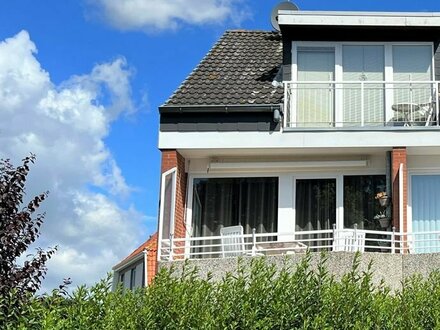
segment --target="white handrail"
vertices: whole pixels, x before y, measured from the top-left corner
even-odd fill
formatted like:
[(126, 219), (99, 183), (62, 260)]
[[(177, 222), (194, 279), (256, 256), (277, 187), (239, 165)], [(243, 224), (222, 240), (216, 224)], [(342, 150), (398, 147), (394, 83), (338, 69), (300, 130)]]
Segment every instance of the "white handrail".
[[(356, 232), (362, 232), (365, 236), (364, 250), (372, 252), (408, 253), (440, 252), (440, 231), (406, 232), (397, 232), (393, 227), (392, 231), (355, 229), (342, 229), (316, 230), (307, 231), (262, 233), (243, 234), (244, 244), (244, 252), (248, 255), (252, 256), (264, 254), (303, 253), (307, 250), (316, 251), (335, 249), (335, 238), (340, 237), (340, 233), (351, 233), (357, 238)], [(235, 243), (221, 243), (221, 236), (177, 238), (171, 235), (169, 239), (160, 239), (159, 244), (160, 256), (161, 260), (180, 260), (186, 258), (220, 258), (222, 245), (235, 245)], [(283, 237), (283, 241), (277, 241), (277, 237)], [(230, 252), (241, 254), (243, 250)], [(289, 236), (296, 239), (285, 240)], [(341, 246), (339, 241), (336, 246)]]

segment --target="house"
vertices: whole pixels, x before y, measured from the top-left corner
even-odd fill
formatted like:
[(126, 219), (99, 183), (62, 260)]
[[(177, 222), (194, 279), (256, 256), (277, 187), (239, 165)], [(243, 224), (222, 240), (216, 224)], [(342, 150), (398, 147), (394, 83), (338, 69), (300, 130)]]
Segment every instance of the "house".
[(126, 289), (130, 289), (132, 290), (141, 287), (145, 287), (150, 284), (156, 273), (157, 265), (157, 233), (154, 233), (147, 241), (142, 244), (129, 255), (116, 265), (113, 268), (113, 290), (120, 284)]
[[(158, 260), (174, 260), (186, 258), (215, 258), (242, 254), (299, 253), (305, 250), (366, 251), (389, 253), (415, 253), (440, 252), (440, 142), (439, 107), (440, 55), (440, 13), (346, 12), (326, 12), (278, 10), (279, 32), (236, 30), (226, 32), (164, 105), (159, 107), (160, 117), (159, 148), (162, 153), (160, 211), (158, 227)], [(224, 228), (234, 227), (236, 240), (226, 239)]]

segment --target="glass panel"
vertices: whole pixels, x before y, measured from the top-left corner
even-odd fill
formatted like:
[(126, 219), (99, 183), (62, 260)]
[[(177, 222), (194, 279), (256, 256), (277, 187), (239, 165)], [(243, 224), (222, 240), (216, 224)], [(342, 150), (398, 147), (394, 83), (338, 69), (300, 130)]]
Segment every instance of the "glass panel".
[(379, 223), (373, 219), (379, 212), (383, 211), (379, 203), (375, 198), (376, 194), (386, 190), (386, 175), (364, 175), (362, 176), (344, 176), (344, 228), (353, 228), (354, 224), (357, 224), (358, 229), (377, 230), (381, 230)]
[[(367, 81), (384, 81), (384, 46), (347, 45), (349, 46), (343, 46), (343, 81), (354, 81), (358, 82), (365, 81), (363, 93), (364, 102), (363, 117), (364, 125), (382, 125), (384, 121), (385, 110), (384, 105), (384, 84), (371, 84)], [(360, 126), (362, 121), (362, 106), (361, 102), (362, 94), (360, 83), (354, 84), (343, 84), (343, 118), (344, 126)]]
[[(200, 237), (219, 236), (221, 227), (239, 225), (243, 225), (245, 235), (252, 233), (252, 228), (255, 228), (257, 233), (277, 232), (278, 192), (278, 178), (206, 178), (206, 179), (194, 179), (192, 215), (192, 237)], [(204, 248), (192, 249), (192, 253), (209, 252), (221, 251), (219, 246), (214, 248)], [(221, 244), (220, 240), (214, 241), (204, 241), (204, 244)], [(219, 255), (208, 254), (204, 256), (214, 257)]]
[[(296, 220), (295, 231), (306, 231), (332, 229), (336, 221), (336, 179), (300, 179), (296, 181), (296, 201), (295, 205), (296, 211)], [(329, 238), (329, 240), (323, 240), (319, 242), (307, 243), (310, 246), (329, 246), (332, 244), (331, 235), (318, 235), (298, 235), (298, 240), (307, 239), (322, 239)]]
[[(312, 84), (300, 83), (298, 86), (297, 95), (296, 124), (300, 127), (326, 127), (333, 126), (334, 118), (334, 85), (325, 83), (323, 84)], [(334, 81), (335, 55), (334, 48), (327, 48), (299, 47), (297, 55), (298, 81)]]
[[(394, 117), (394, 121), (404, 123), (415, 123), (419, 122), (424, 125), (427, 119), (427, 107), (433, 100), (433, 90), (431, 84), (427, 83), (414, 83), (410, 84), (394, 84), (394, 98), (393, 103)], [(432, 80), (432, 47), (427, 45), (401, 45), (393, 47), (393, 81), (428, 81)]]
[[(376, 194), (380, 192), (386, 191), (386, 175), (364, 175), (360, 176), (344, 176), (344, 228), (353, 228), (356, 223), (358, 229), (385, 231), (388, 228), (382, 228), (378, 219), (374, 217), (382, 213), (391, 218), (391, 210), (380, 206), (380, 204), (375, 198)], [(366, 234), (366, 246), (379, 246), (383, 247), (383, 252), (390, 252), (389, 236), (370, 234)], [(374, 252), (378, 252), (378, 248), (370, 249), (367, 248), (366, 251), (370, 250)], [(377, 241), (372, 241), (368, 239), (374, 239)]]
[(169, 239), (171, 231), (173, 218), (172, 217), (174, 208), (173, 201), (173, 189), (175, 176), (175, 172), (173, 172), (165, 176), (164, 185), (161, 189), (164, 189), (163, 211), (162, 226), (162, 239)]
[(414, 175), (411, 180), (412, 198), (412, 211), (413, 231), (415, 234), (415, 242), (410, 242), (410, 253), (429, 253), (440, 252), (440, 238), (439, 234), (418, 234), (416, 233), (440, 231), (440, 204), (438, 201), (440, 193), (440, 175)]

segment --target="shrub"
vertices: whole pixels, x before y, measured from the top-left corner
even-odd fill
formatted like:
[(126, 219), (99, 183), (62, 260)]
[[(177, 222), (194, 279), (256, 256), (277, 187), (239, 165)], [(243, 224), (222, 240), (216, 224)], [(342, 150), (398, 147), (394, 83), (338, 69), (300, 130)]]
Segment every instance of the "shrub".
[(431, 329), (440, 328), (440, 273), (433, 272), (427, 280), (417, 276), (406, 280), (401, 291), (392, 292), (382, 284), (373, 285), (370, 268), (364, 272), (359, 272), (359, 257), (354, 258), (352, 271), (337, 280), (326, 271), (326, 258), (323, 254), (317, 269), (313, 271), (310, 266), (310, 255), (306, 255), (300, 264), (293, 268), (286, 261), (280, 269), (263, 258), (253, 258), (249, 267), (239, 260), (237, 273), (227, 275), (222, 281), (214, 282), (210, 277), (200, 278), (198, 271), (187, 263), (179, 276), (174, 270), (161, 270), (149, 288), (132, 291), (119, 288), (113, 293), (110, 288), (110, 277), (89, 288), (82, 286), (69, 295), (65, 290), (55, 290), (49, 295), (33, 297), (14, 324), (5, 324), (2, 329), (181, 329), (412, 329)]

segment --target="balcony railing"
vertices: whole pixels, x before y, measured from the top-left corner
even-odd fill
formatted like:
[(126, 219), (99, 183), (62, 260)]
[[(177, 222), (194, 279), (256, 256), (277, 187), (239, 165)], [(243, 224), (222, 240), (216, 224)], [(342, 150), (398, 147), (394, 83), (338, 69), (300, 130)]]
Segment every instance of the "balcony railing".
[(407, 127), (431, 127), (439, 125), (439, 82), (433, 81), (305, 81), (301, 82), (285, 82), (284, 127), (289, 128), (311, 128), (320, 129), (343, 128), (363, 128), (370, 129)]
[(309, 250), (313, 252), (325, 251), (368, 252), (397, 253), (403, 254), (410, 253), (440, 253), (440, 231), (413, 232), (399, 232), (394, 229), (390, 231), (384, 231), (353, 229), (334, 229), (328, 230), (298, 231), (294, 233), (254, 233), (235, 236), (232, 241), (220, 236), (178, 238), (162, 239), (159, 243), (159, 260), (171, 260), (231, 257), (293, 254), (304, 253)]

